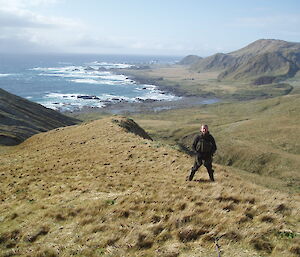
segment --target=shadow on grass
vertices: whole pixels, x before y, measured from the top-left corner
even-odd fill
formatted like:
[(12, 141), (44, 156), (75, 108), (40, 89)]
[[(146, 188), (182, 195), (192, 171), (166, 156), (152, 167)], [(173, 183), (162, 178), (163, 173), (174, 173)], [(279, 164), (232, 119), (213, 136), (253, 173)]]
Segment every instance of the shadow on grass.
[(208, 179), (198, 179), (196, 180), (192, 180), (199, 183), (212, 183), (212, 181)]

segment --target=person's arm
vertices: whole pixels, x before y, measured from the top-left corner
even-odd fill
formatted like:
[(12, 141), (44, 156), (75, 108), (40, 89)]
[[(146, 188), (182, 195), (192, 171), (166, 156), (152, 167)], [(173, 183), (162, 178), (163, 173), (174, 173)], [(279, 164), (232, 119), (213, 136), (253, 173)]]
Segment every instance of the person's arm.
[(212, 151), (212, 155), (213, 154), (216, 152), (217, 148), (214, 137), (212, 135), (211, 137), (211, 142), (213, 147)]
[(192, 149), (195, 153), (196, 151), (196, 146), (199, 140), (199, 135), (197, 135), (194, 139), (194, 141), (192, 145)]

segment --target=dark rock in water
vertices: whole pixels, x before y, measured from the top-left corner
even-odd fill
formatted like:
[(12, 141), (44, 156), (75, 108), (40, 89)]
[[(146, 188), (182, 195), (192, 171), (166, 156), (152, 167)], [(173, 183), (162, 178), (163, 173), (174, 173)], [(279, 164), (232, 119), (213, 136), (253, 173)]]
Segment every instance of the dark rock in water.
[(117, 98), (113, 98), (110, 100), (116, 101), (120, 101), (122, 99)]
[(76, 97), (79, 99), (81, 99), (92, 100), (90, 99), (95, 100), (99, 100), (101, 99), (96, 96), (92, 96), (84, 95), (82, 96), (80, 95)]
[(76, 68), (71, 71), (80, 71), (80, 69)]
[(152, 68), (148, 65), (145, 65), (141, 66), (132, 66), (128, 69), (137, 70), (143, 70)]
[(157, 102), (159, 100), (153, 99), (145, 99), (144, 102), (147, 103)]
[(95, 69), (89, 66), (87, 67), (83, 70), (90, 71), (94, 71)]
[(147, 103), (157, 102), (159, 100), (153, 99), (143, 99), (136, 97), (138, 98), (134, 98), (140, 102)]
[(52, 104), (58, 105), (60, 103), (56, 102)]

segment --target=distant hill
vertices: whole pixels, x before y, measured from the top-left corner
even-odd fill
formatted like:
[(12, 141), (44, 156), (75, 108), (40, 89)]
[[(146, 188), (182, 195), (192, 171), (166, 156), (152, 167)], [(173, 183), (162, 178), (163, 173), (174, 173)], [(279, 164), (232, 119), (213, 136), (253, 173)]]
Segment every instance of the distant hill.
[(224, 80), (224, 79), (231, 80), (245, 80), (252, 81), (256, 84), (266, 84), (274, 81), (292, 77), (300, 70), (300, 43), (292, 43), (281, 40), (267, 39), (260, 39), (239, 50), (226, 54), (222, 53), (218, 53), (198, 61), (191, 64), (191, 69), (198, 72), (211, 71), (221, 71), (217, 79)]
[(23, 141), (27, 138), (37, 133), (44, 132), (56, 128), (76, 124), (78, 120), (65, 116), (53, 110), (44, 107), (38, 104), (9, 93), (1, 88), (0, 90), (0, 145), (15, 145)]
[(189, 55), (185, 57), (177, 64), (184, 65), (191, 65), (198, 62), (199, 61), (203, 59), (203, 58), (196, 55)]

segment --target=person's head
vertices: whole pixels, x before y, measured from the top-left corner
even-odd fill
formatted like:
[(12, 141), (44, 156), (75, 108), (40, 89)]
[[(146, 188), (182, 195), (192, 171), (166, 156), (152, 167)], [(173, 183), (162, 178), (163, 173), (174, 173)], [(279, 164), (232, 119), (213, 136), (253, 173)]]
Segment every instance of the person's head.
[(200, 130), (202, 134), (206, 134), (208, 131), (208, 125), (204, 124), (202, 125), (201, 126)]

